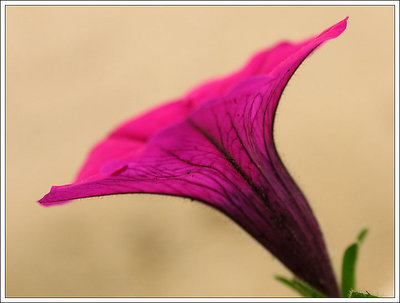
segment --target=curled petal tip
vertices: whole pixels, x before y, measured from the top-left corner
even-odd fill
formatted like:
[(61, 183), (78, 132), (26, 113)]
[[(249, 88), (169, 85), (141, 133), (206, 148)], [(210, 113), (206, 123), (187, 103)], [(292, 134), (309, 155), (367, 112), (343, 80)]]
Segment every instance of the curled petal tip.
[(49, 193), (44, 196), (39, 200), (37, 202), (41, 205), (46, 207), (51, 206), (64, 204), (70, 202), (70, 199), (63, 200), (58, 197), (56, 191), (57, 193), (57, 188), (59, 188), (62, 186), (52, 186)]
[(349, 16), (348, 16), (341, 21), (339, 23), (340, 25), (341, 23), (342, 27), (343, 25), (345, 30), (347, 26), (347, 22), (349, 18)]
[(40, 205), (45, 206), (49, 206), (50, 204), (48, 200), (48, 196), (51, 194), (52, 188), (49, 193), (44, 196), (39, 200), (37, 201)]
[(36, 202), (38, 203), (42, 206), (47, 207), (56, 205), (60, 205), (69, 202), (67, 201), (56, 201), (54, 202), (47, 198), (48, 195), (46, 195), (41, 199)]
[(328, 32), (332, 35), (330, 38), (335, 38), (337, 37), (344, 32), (347, 26), (347, 21), (349, 17), (347, 17), (341, 21), (333, 26), (327, 30), (325, 31)]
[(315, 37), (316, 40), (321, 39), (322, 39), (325, 41), (336, 38), (342, 34), (345, 30), (347, 26), (347, 21), (349, 17), (346, 17), (346, 18), (334, 25), (322, 32), (319, 36)]

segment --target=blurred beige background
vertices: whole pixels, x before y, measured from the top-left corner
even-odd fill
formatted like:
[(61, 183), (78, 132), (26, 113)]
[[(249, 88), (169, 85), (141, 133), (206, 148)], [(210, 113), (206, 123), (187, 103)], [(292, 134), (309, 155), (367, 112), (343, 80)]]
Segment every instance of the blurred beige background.
[(291, 80), (281, 100), (276, 121), (276, 139), (282, 158), (305, 193), (321, 224), (337, 276), (340, 272), (342, 253), (364, 225), (370, 227), (370, 233), (361, 250), (358, 274), (358, 289), (382, 296), (392, 296), (394, 279), (393, 208), (393, 7), (12, 7), (6, 9), (7, 74), (6, 133), (7, 180), (6, 296), (296, 296), (293, 292), (272, 279), (274, 274), (292, 276), (280, 263), (233, 222), (211, 208), (179, 198), (150, 195), (127, 195), (85, 199), (57, 207), (45, 208), (35, 203), (54, 185), (62, 185), (71, 181), (91, 146), (122, 121), (181, 94), (205, 79), (230, 72), (242, 65), (254, 52), (285, 39), (297, 41), (318, 33), (346, 17), (350, 16), (348, 28), (340, 37), (327, 43), (304, 62)]

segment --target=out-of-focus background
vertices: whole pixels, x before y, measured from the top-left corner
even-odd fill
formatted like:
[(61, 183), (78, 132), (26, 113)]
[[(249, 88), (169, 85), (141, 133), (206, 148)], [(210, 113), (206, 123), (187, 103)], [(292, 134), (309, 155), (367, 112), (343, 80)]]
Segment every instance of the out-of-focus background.
[(255, 52), (285, 39), (296, 41), (311, 37), (346, 17), (350, 17), (347, 30), (338, 38), (327, 43), (304, 62), (291, 80), (283, 95), (278, 109), (275, 134), (278, 148), (284, 162), (307, 196), (323, 230), (336, 273), (339, 278), (342, 254), (363, 227), (369, 226), (370, 232), (361, 250), (358, 272), (358, 289), (382, 296), (393, 296), (394, 273), (393, 88), (394, 11), (392, 7), (132, 7), (8, 7), (6, 11), (7, 90), (6, 111), (6, 212), (6, 295), (10, 297), (89, 296), (292, 296), (296, 294), (273, 279), (275, 273), (291, 277), (290, 273), (267, 251), (229, 219), (207, 206), (180, 198), (151, 195), (123, 195), (81, 200), (61, 206), (46, 208), (36, 203), (52, 186), (66, 184), (72, 181), (90, 147), (121, 122), (161, 103), (179, 96), (203, 80), (228, 73), (239, 67)]

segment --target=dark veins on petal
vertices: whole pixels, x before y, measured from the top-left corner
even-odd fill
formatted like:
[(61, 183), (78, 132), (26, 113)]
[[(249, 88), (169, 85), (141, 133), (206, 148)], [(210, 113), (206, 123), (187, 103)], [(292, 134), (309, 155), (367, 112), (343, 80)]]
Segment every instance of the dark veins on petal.
[[(157, 145), (165, 155), (162, 162), (154, 163), (151, 167), (147, 166), (142, 176), (146, 179), (150, 174), (170, 188), (159, 192), (178, 192), (182, 195), (197, 198), (221, 210), (237, 222), (302, 279), (326, 293), (334, 293), (329, 288), (330, 281), (314, 281), (316, 277), (331, 277), (329, 273), (325, 274), (320, 271), (331, 271), (326, 252), (320, 250), (325, 248), (319, 228), (303, 195), (285, 169), (276, 152), (272, 136), (272, 123), (276, 102), (270, 102), (274, 95), (274, 86), (269, 78), (258, 92), (209, 103), (180, 125), (165, 131), (164, 138), (172, 136), (179, 145), (173, 146), (169, 143)], [(131, 166), (135, 171), (134, 175), (138, 177), (138, 166)], [(144, 159), (140, 163), (153, 163)], [(171, 167), (175, 167), (177, 171), (171, 171)]]
[[(44, 204), (72, 199), (118, 193), (157, 193), (188, 197), (202, 201), (226, 214), (239, 224), (263, 245), (298, 277), (328, 296), (335, 297), (340, 295), (319, 226), (303, 194), (291, 177), (278, 155), (273, 138), (273, 126), (276, 108), (284, 88), (296, 69), (309, 54), (322, 43), (339, 35), (346, 27), (346, 19), (315, 37), (297, 45), (284, 45), (294, 51), (287, 53), (287, 57), (282, 57), (266, 75), (251, 75), (217, 97), (212, 93), (213, 99), (203, 103), (182, 120), (173, 122), (150, 137), (143, 150), (116, 163), (108, 163), (108, 172), (99, 171), (90, 182), (84, 181), (69, 185), (53, 188), (40, 202)], [(182, 103), (190, 103), (189, 98)]]

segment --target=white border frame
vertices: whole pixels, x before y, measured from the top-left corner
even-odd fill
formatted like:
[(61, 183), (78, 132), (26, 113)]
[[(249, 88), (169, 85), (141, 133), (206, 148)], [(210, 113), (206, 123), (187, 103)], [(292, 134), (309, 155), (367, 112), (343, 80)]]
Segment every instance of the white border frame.
[[(1, 125), (1, 216), (1, 275), (0, 302), (189, 302), (294, 302), (356, 302), (399, 302), (399, 196), (399, 82), (399, 1), (394, 1), (1, 1)], [(65, 5), (72, 6), (97, 6), (101, 5), (108, 6), (118, 6), (122, 5), (137, 6), (168, 6), (205, 5), (214, 6), (218, 5), (229, 6), (289, 6), (293, 5), (300, 6), (326, 6), (330, 5), (341, 6), (385, 6), (394, 6), (395, 25), (394, 29), (395, 41), (395, 73), (394, 77), (395, 83), (394, 117), (395, 125), (394, 133), (395, 145), (394, 173), (395, 179), (395, 199), (394, 203), (395, 217), (395, 230), (394, 234), (395, 248), (395, 275), (394, 279), (395, 287), (393, 298), (362, 299), (336, 298), (319, 299), (307, 298), (220, 298), (216, 297), (210, 298), (108, 298), (11, 298), (5, 297), (5, 223), (6, 218), (5, 191), (5, 146), (6, 126), (5, 121), (6, 99), (5, 90), (6, 86), (5, 69), (5, 13), (7, 5), (20, 6), (61, 6)]]

